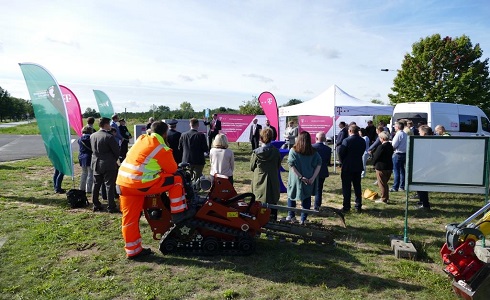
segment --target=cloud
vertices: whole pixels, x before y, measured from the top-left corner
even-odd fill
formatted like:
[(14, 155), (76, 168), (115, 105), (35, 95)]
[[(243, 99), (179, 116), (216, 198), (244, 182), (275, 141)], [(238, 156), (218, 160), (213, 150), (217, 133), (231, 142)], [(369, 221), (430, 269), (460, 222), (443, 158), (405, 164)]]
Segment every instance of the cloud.
[(363, 95), (364, 99), (374, 99), (381, 100), (381, 94), (378, 92), (374, 92), (370, 93), (366, 93)]
[(203, 74), (192, 77), (192, 76), (187, 75), (179, 75), (179, 78), (187, 82), (191, 82), (197, 80), (203, 80), (208, 79), (208, 75), (204, 74)]
[(183, 80), (184, 81), (191, 82), (195, 80), (191, 77), (186, 75), (179, 75), (179, 78)]
[(242, 74), (243, 77), (247, 77), (255, 79), (262, 82), (267, 83), (273, 82), (273, 79), (260, 75), (255, 74), (251, 73), (253, 74)]
[(60, 44), (64, 45), (78, 49), (80, 49), (80, 45), (79, 43), (72, 40), (67, 41), (59, 40), (48, 37), (46, 39), (48, 42)]
[(340, 58), (340, 53), (337, 49), (329, 48), (319, 45), (315, 45), (315, 46), (307, 51), (309, 55), (316, 56), (321, 56), (327, 59), (335, 59)]
[(314, 92), (310, 90), (306, 90), (302, 92), (307, 95), (311, 95), (315, 93)]
[(122, 104), (125, 108), (126, 106), (129, 107), (141, 107), (139, 102), (137, 101), (126, 101), (128, 102), (123, 102)]
[(171, 81), (165, 81), (161, 80), (163, 81), (159, 81), (159, 83), (165, 86), (173, 86), (175, 83)]
[(4, 52), (3, 45), (2, 41), (1, 43), (0, 41), (0, 53)]

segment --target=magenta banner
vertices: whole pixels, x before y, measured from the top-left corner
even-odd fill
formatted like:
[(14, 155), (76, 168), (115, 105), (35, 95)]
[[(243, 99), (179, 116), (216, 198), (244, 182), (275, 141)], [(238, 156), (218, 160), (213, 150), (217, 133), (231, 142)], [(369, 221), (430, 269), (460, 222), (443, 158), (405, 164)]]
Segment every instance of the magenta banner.
[(68, 117), (70, 126), (75, 131), (78, 136), (81, 136), (82, 134), (83, 123), (82, 118), (80, 106), (77, 98), (72, 91), (63, 85), (59, 85), (62, 93), (63, 100), (64, 100)]
[(319, 116), (299, 116), (299, 122), (300, 132), (305, 131), (309, 132), (312, 139), (312, 143), (314, 143), (316, 134), (321, 130), (327, 134), (332, 127), (333, 123), (333, 117)]
[(281, 137), (279, 130), (279, 123), (278, 112), (277, 103), (275, 98), (273, 94), (269, 92), (264, 92), (260, 94), (258, 99), (263, 110), (267, 118), (270, 122), (270, 124), (276, 128), (278, 137)]
[(221, 121), (221, 125), (222, 129), (221, 129), (220, 133), (226, 134), (227, 138), (228, 138), (229, 142), (249, 142), (249, 133), (246, 129), (251, 125), (252, 120), (257, 116), (253, 115), (225, 114), (218, 114), (218, 117)]

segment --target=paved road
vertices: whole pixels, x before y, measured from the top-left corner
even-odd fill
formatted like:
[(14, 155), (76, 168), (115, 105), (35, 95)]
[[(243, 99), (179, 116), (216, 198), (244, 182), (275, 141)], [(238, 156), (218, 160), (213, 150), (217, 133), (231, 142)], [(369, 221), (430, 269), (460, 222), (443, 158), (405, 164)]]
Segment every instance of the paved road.
[[(16, 135), (0, 134), (0, 162), (18, 160), (42, 156), (46, 156), (46, 152), (42, 138), (40, 135)], [(72, 144), (72, 151), (79, 152), (78, 143), (76, 142), (77, 136), (72, 136), (72, 142), (74, 138), (75, 140)]]
[(27, 122), (29, 121), (22, 121), (18, 122), (2, 123), (0, 123), (0, 128), (4, 128), (13, 127), (18, 125), (27, 124), (31, 122), (32, 121)]

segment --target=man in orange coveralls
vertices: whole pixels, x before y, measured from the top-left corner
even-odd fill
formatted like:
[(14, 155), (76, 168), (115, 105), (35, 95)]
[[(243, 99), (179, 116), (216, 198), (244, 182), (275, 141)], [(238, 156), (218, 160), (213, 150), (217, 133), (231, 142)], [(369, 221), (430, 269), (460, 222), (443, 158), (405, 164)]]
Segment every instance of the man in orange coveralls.
[(151, 124), (151, 134), (142, 134), (129, 151), (119, 169), (116, 184), (120, 190), (119, 197), (122, 214), (122, 234), (125, 241), (125, 249), (128, 260), (152, 254), (151, 249), (142, 247), (139, 225), (140, 214), (142, 210), (145, 195), (154, 194), (160, 194), (168, 191), (173, 222), (177, 223), (191, 217), (193, 212), (187, 209), (185, 193), (181, 176), (173, 174), (177, 171), (177, 165), (173, 157), (171, 148), (167, 146), (165, 140), (167, 136), (168, 125), (160, 120)]

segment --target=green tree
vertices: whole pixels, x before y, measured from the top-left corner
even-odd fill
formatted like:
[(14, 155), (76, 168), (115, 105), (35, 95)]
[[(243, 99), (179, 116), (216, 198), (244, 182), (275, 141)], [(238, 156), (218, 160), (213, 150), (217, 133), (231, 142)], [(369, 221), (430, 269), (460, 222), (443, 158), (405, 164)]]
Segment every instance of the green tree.
[(490, 81), (488, 67), (488, 58), (481, 61), (482, 50), (479, 44), (473, 46), (469, 37), (464, 35), (456, 38), (447, 37), (441, 38), (439, 33), (425, 38), (413, 44), (411, 53), (405, 55), (401, 68), (394, 80), (393, 93), (388, 95), (392, 104), (421, 101), (436, 102), (458, 103), (478, 106), (484, 108), (489, 107), (490, 95)]
[(99, 118), (100, 116), (100, 115), (96, 110), (89, 107), (87, 107), (87, 108), (83, 114), (83, 117), (86, 118), (90, 117)]
[(157, 110), (158, 112), (164, 114), (162, 113), (166, 113), (170, 112), (170, 108), (167, 106), (165, 106), (161, 105), (157, 107)]
[(26, 114), (27, 114), (31, 117), (34, 116), (34, 112), (33, 108), (32, 101), (28, 100), (23, 100), (25, 101), (24, 105)]
[(290, 99), (287, 103), (279, 107), (283, 107), (290, 106), (298, 104), (303, 103), (303, 101), (298, 99)]
[(184, 112), (194, 112), (194, 110), (190, 102), (185, 101), (180, 104), (180, 110)]
[(264, 115), (264, 112), (256, 96), (252, 96), (254, 98), (248, 101), (243, 101), (243, 105), (239, 105), (239, 113), (241, 114), (260, 115)]
[(382, 104), (383, 106), (384, 102), (378, 99), (371, 99), (371, 103), (378, 104)]
[(7, 90), (4, 90), (4, 89), (0, 87), (0, 122), (6, 121), (7, 116), (10, 108), (10, 104), (11, 100), (10, 99), (10, 95)]

